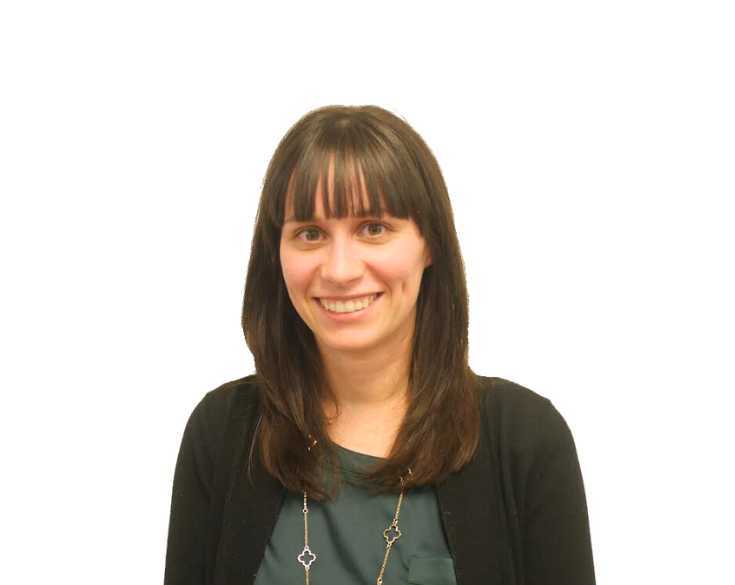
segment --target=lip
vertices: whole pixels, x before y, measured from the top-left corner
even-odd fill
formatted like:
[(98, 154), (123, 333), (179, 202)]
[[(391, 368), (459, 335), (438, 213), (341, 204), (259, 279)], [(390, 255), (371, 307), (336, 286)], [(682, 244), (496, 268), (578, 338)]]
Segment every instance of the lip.
[[(374, 311), (375, 304), (378, 304), (383, 296), (383, 292), (373, 293), (378, 295), (368, 307), (359, 311), (348, 313), (335, 313), (328, 311), (315, 296), (314, 300), (321, 314), (324, 315), (331, 320), (337, 322), (350, 322), (364, 319), (370, 316)], [(361, 298), (359, 297), (349, 297), (352, 298)]]
[(361, 298), (375, 294), (379, 295), (382, 294), (382, 291), (374, 291), (371, 292), (340, 297), (332, 297), (328, 296), (314, 297), (316, 299), (323, 299), (328, 300), (334, 302), (338, 301), (347, 302), (345, 301)]

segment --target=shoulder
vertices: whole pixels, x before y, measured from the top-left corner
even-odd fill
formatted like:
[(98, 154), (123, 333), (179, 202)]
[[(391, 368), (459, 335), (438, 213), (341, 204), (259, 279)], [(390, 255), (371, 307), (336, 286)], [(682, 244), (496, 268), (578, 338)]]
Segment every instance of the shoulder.
[(478, 376), (482, 403), (485, 414), (493, 418), (519, 418), (526, 419), (535, 417), (547, 411), (551, 403), (549, 399), (541, 394), (517, 383), (503, 378), (497, 377)]
[(199, 413), (210, 418), (223, 419), (244, 414), (258, 401), (258, 392), (255, 373), (247, 376), (226, 382), (215, 388), (206, 392), (195, 408), (195, 413)]
[(214, 441), (223, 433), (228, 421), (233, 418), (247, 417), (251, 412), (258, 399), (258, 393), (255, 373), (247, 376), (226, 382), (213, 389), (206, 392), (196, 405), (191, 413), (187, 426), (199, 429)]
[(572, 441), (571, 432), (564, 418), (549, 398), (518, 383), (499, 377), (478, 376), (480, 383), (483, 414), (487, 431), (500, 448), (514, 455), (536, 456), (541, 452), (548, 452)]

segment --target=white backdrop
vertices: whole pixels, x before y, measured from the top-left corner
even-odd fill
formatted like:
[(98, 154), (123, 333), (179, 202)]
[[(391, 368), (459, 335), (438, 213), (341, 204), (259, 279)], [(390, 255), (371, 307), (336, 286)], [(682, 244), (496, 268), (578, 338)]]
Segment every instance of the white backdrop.
[(733, 212), (735, 144), (734, 21), (727, 2), (692, 1), (538, 2), (411, 4), (324, 2), (272, 3), (266, 8), (231, 2), (47, 2), (10, 0), (0, 6), (0, 241), (2, 252), (0, 448), (3, 462), (0, 582), (17, 585), (58, 582), (124, 584), (162, 582), (173, 469), (186, 418), (205, 392), (253, 370), (238, 322), (253, 223), (265, 166), (284, 131), (308, 110), (327, 104), (377, 104), (403, 116), (425, 139), (439, 160), (452, 198), (471, 294), (471, 364), (477, 373), (509, 378), (551, 399), (573, 430), (585, 482), (598, 584), (732, 582), (733, 462), (732, 402), (734, 345)]

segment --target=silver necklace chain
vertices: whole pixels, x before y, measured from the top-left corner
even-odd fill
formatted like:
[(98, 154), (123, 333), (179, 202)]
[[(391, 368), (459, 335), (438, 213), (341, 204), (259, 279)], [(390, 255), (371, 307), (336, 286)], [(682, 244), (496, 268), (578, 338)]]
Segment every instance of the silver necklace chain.
[[(386, 547), (382, 563), (376, 581), (376, 585), (383, 585), (383, 578), (388, 559), (393, 546), (402, 534), (398, 525), (400, 510), (404, 496), (404, 491), (402, 487), (398, 500), (393, 519), (389, 526), (383, 532), (383, 536), (386, 543)], [(308, 513), (307, 492), (303, 491), (303, 506), (302, 510), (304, 518), (304, 547), (301, 552), (297, 557), (298, 562), (304, 567), (305, 577), (305, 585), (309, 585), (309, 578), (311, 566), (317, 559), (317, 554), (312, 551), (309, 546), (308, 535)], [(312, 444), (306, 449), (310, 450), (317, 442), (315, 439)], [(405, 483), (401, 476), (401, 484)], [(407, 473), (411, 474), (410, 467)]]

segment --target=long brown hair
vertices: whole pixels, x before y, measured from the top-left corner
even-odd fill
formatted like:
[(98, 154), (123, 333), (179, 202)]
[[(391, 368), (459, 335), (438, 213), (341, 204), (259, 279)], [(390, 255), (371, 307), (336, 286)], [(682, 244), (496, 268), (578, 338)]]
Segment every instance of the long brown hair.
[[(322, 407), (326, 380), (314, 337), (291, 303), (280, 266), (280, 243), (287, 194), (292, 195), (296, 221), (313, 220), (316, 188), (333, 164), (333, 185), (321, 191), (326, 217), (382, 216), (384, 204), (391, 215), (414, 220), (430, 251), (432, 262), (424, 271), (418, 295), (409, 376), (409, 405), (391, 452), (366, 478), (373, 493), (398, 493), (403, 477), (404, 489), (439, 482), (450, 473), (459, 470), (473, 457), (479, 441), (480, 424), (478, 379), (468, 364), (468, 298), (464, 268), (447, 189), (436, 159), (421, 137), (405, 120), (377, 106), (327, 106), (308, 112), (289, 129), (278, 145), (266, 171), (256, 219), (244, 293), (242, 325), (248, 347), (254, 356), (260, 413), (255, 438), (264, 468), (292, 492), (306, 489), (315, 500), (331, 499), (335, 492), (322, 486), (322, 463), (336, 460), (326, 433), (326, 417)], [(369, 210), (353, 200), (355, 169), (362, 175), (370, 203)], [(336, 208), (330, 208), (329, 190)], [(315, 448), (306, 449), (316, 439)]]

